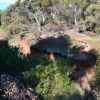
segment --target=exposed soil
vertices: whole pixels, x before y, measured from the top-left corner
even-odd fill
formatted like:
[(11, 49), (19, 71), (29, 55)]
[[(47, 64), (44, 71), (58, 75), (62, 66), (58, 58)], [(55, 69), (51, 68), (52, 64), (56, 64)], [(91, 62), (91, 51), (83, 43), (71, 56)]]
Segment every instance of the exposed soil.
[[(85, 35), (87, 34), (79, 33), (77, 29), (72, 29), (74, 28), (70, 29), (69, 28), (66, 30), (66, 34), (70, 36), (71, 39), (75, 39), (80, 41), (80, 40), (87, 44), (89, 48), (86, 48), (85, 48), (87, 52), (87, 49), (89, 50), (90, 49), (95, 49), (100, 55), (100, 42), (99, 44), (100, 40), (100, 36), (96, 37), (92, 37)], [(80, 45), (78, 46), (82, 45), (80, 43), (76, 41), (74, 44), (76, 45)]]
[(90, 45), (85, 42), (81, 40), (75, 39), (71, 39), (73, 42), (76, 41), (82, 45), (84, 46), (84, 51), (88, 51), (87, 52), (90, 50)]
[(73, 65), (74, 69), (69, 75), (69, 76), (71, 79), (76, 81), (80, 86), (83, 92), (88, 91), (89, 93), (92, 89), (91, 88), (91, 81), (95, 80), (94, 79), (95, 73), (93, 66), (89, 67), (88, 66), (84, 67), (83, 66), (76, 68), (75, 64), (74, 67)]
[(22, 40), (18, 38), (19, 39), (17, 39), (12, 43), (9, 44), (14, 47), (18, 47), (19, 48), (19, 52), (21, 52), (25, 54), (25, 55), (30, 54), (30, 45), (31, 44), (27, 43), (27, 41), (23, 39), (24, 40)]
[(30, 41), (33, 41), (31, 40), (35, 38), (33, 34), (30, 33), (30, 34), (19, 35), (15, 40), (10, 40), (9, 43), (10, 46), (17, 47), (19, 48), (19, 52), (21, 52), (26, 55), (29, 54), (30, 54), (31, 50), (30, 52)]

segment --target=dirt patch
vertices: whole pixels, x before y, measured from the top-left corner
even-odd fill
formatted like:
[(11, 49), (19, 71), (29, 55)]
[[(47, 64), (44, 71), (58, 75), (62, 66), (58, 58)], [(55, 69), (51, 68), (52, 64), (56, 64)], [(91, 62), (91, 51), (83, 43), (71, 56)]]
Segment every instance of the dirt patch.
[(12, 41), (12, 40), (9, 41), (9, 45), (15, 47), (19, 48), (19, 52), (21, 52), (26, 55), (29, 54), (30, 54), (30, 41), (35, 37), (31, 34), (24, 34), (26, 35), (21, 35), (16, 38), (17, 39)]
[(70, 39), (74, 42), (75, 41), (79, 43), (84, 46), (84, 51), (89, 51), (90, 49), (90, 45), (85, 42), (81, 40), (74, 39)]
[(65, 22), (61, 21), (63, 22), (59, 22), (49, 23), (45, 26), (44, 26), (42, 31), (44, 31), (41, 33), (51, 33), (49, 32), (53, 33), (63, 31), (67, 28), (65, 27), (67, 27)]
[(92, 81), (96, 80), (94, 78), (95, 74), (94, 67), (93, 66), (89, 67), (90, 66), (82, 67), (84, 66), (76, 67), (74, 64), (73, 68), (74, 66), (74, 70), (73, 71), (69, 73), (69, 77), (80, 85), (80, 89), (81, 88), (83, 92), (88, 91), (88, 92), (92, 91), (91, 85), (91, 81)]
[[(93, 79), (93, 78), (95, 75), (94, 68), (91, 67), (90, 69), (84, 69), (86, 70), (82, 69), (83, 70), (85, 71), (85, 75), (77, 80), (77, 81), (80, 85), (83, 91), (85, 91), (85, 90), (89, 92), (89, 91), (93, 90), (91, 88), (91, 83), (90, 83)], [(82, 73), (82, 71), (79, 72)]]
[[(79, 33), (77, 30), (73, 29), (67, 29), (66, 32), (67, 36), (68, 34), (71, 39), (75, 39), (80, 41), (80, 40), (87, 44), (89, 48), (85, 48), (85, 50), (88, 51), (89, 49), (93, 49), (97, 50), (100, 55), (100, 42), (99, 44), (100, 40), (100, 39), (99, 35), (97, 38), (90, 37), (85, 34)], [(82, 44), (77, 41), (72, 43), (75, 45), (79, 45), (77, 46), (84, 45)], [(85, 47), (85, 45), (83, 46)]]
[(12, 43), (9, 45), (11, 46), (19, 48), (19, 52), (21, 52), (25, 54), (25, 55), (30, 54), (30, 46), (27, 42), (26, 40), (16, 39), (18, 40), (16, 40)]
[(4, 40), (5, 38), (6, 37), (2, 34), (0, 34), (0, 40)]

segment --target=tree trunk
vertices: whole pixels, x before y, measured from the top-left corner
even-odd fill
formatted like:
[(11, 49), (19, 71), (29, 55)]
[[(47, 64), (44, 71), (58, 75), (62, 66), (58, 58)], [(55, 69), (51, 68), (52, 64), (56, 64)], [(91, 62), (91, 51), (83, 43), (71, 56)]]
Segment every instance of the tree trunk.
[(77, 25), (76, 15), (74, 18), (74, 23)]
[(38, 27), (38, 31), (41, 32), (41, 25), (38, 19), (38, 15), (35, 16), (35, 17)]
[(76, 5), (75, 3), (74, 14), (74, 22), (77, 26), (77, 21), (76, 14), (77, 10), (76, 9)]
[(51, 12), (52, 19), (54, 20), (55, 16), (55, 14)]
[(43, 25), (45, 21), (45, 19), (44, 14), (42, 14), (42, 15)]

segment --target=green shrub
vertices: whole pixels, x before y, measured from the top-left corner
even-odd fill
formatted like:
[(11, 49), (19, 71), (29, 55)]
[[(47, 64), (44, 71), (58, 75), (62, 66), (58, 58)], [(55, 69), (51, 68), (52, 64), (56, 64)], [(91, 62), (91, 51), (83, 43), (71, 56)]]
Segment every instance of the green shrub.
[(7, 73), (11, 74), (11, 72), (17, 72), (18, 71), (19, 72), (23, 70), (25, 65), (24, 63), (25, 63), (23, 59), (22, 58), (18, 56), (18, 49), (16, 48), (12, 48), (8, 46), (8, 42), (6, 41), (0, 41), (0, 63), (1, 61), (0, 66), (0, 73)]
[[(28, 69), (30, 66), (30, 70), (24, 71), (22, 74), (23, 78), (21, 78), (21, 79), (25, 85), (26, 84), (27, 84), (35, 88), (36, 92), (40, 97), (41, 99), (46, 100), (60, 100), (60, 97), (65, 98), (63, 94), (68, 95), (65, 100), (71, 97), (69, 96), (75, 94), (79, 94), (78, 88), (77, 90), (76, 88), (76, 84), (68, 78), (67, 73), (68, 72), (72, 70), (72, 67), (69, 66), (70, 62), (70, 60), (66, 59), (62, 59), (60, 58), (53, 62), (49, 63), (48, 63), (46, 59), (42, 57), (38, 57), (34, 59), (33, 58), (32, 56), (32, 63), (30, 58), (29, 62), (30, 60), (30, 62), (28, 66), (27, 65)], [(20, 79), (20, 76), (18, 76), (19, 78)]]
[(99, 82), (100, 82), (100, 56), (99, 56), (96, 63), (95, 68), (96, 75), (95, 78), (96, 76), (96, 81)]
[[(36, 89), (35, 87), (37, 93), (40, 94), (41, 97), (43, 97), (43, 100), (57, 100), (54, 98), (57, 98), (57, 95), (62, 95), (63, 97), (63, 94), (67, 94), (65, 95), (69, 94), (68, 97), (66, 97), (67, 100), (70, 96), (71, 95), (79, 91), (74, 87), (76, 87), (75, 83), (71, 81), (70, 80), (67, 76), (66, 73), (70, 70), (70, 66), (66, 65), (63, 64), (63, 61), (62, 61), (59, 63), (58, 63), (60, 59), (58, 61), (52, 62), (54, 63), (47, 65), (49, 66), (38, 66), (38, 69), (42, 69), (41, 68), (43, 69), (38, 71), (40, 72), (36, 71), (39, 73), (35, 74), (39, 77), (40, 77), (40, 81), (37, 86)], [(62, 65), (59, 64), (62, 62)]]
[(100, 33), (100, 27), (96, 27), (95, 30), (96, 33)]
[(92, 13), (96, 11), (99, 11), (100, 9), (100, 5), (98, 4), (92, 4), (87, 8), (86, 12)]
[[(86, 27), (84, 31), (89, 31), (91, 34), (91, 32), (94, 33), (92, 32), (96, 33), (100, 33), (98, 26), (99, 28), (100, 26), (100, 16), (99, 18), (100, 14), (99, 16), (100, 9), (100, 5), (98, 4), (90, 4), (87, 8), (85, 12), (85, 19), (82, 23), (80, 20), (79, 25), (79, 29), (83, 29), (81, 28)], [(85, 26), (84, 27), (84, 25), (85, 25)]]
[(8, 34), (14, 35), (12, 34), (18, 34), (20, 32), (21, 28), (19, 24), (12, 23), (8, 25), (7, 28)]

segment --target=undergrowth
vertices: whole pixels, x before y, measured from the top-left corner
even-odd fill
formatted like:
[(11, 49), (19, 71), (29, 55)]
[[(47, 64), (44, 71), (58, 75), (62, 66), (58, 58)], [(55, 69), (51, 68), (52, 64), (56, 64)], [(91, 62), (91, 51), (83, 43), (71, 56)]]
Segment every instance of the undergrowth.
[(41, 99), (42, 100), (63, 100), (61, 99), (60, 99), (61, 97), (65, 99), (62, 99), (65, 100), (69, 98), (71, 94), (72, 95), (75, 94), (79, 94), (79, 92), (77, 88), (76, 89), (76, 84), (68, 78), (67, 73), (68, 72), (72, 70), (72, 67), (70, 65), (70, 59), (68, 59), (60, 58), (53, 62), (48, 62), (46, 58), (42, 56), (36, 57), (33, 55), (27, 55), (27, 57), (20, 53), (18, 53), (18, 49), (16, 48), (12, 48), (8, 46), (8, 42), (6, 41), (1, 41), (0, 44), (0, 74), (5, 73), (11, 75), (16, 78), (22, 83), (26, 86), (27, 85), (28, 85), (35, 89), (36, 93), (38, 94)]

